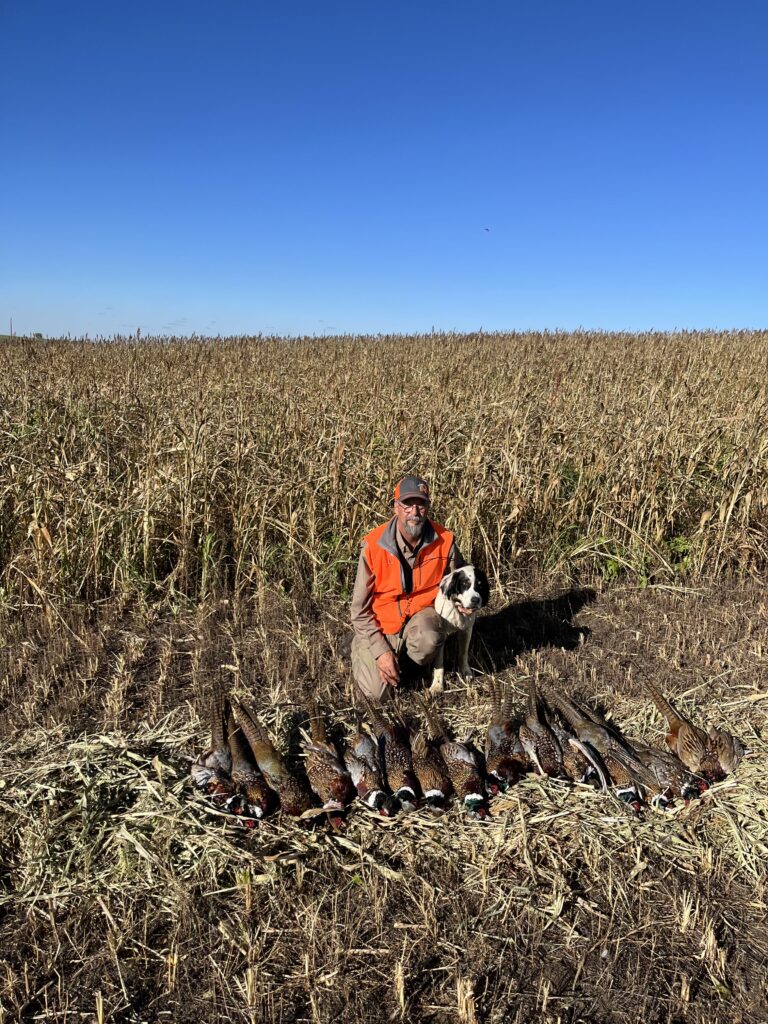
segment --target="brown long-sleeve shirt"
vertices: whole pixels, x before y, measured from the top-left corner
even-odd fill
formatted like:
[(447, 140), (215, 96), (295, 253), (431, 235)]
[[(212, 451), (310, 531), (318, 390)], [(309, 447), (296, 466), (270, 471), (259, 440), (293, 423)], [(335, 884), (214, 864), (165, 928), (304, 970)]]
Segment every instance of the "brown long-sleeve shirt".
[[(373, 611), (374, 576), (365, 558), (366, 544), (361, 549), (351, 601), (351, 620), (356, 637), (369, 648), (375, 659), (393, 649), (375, 618)], [(408, 564), (413, 567), (421, 544), (411, 549), (396, 529), (395, 531), (396, 542), (401, 553)], [(466, 564), (454, 540), (449, 556), (445, 575)]]

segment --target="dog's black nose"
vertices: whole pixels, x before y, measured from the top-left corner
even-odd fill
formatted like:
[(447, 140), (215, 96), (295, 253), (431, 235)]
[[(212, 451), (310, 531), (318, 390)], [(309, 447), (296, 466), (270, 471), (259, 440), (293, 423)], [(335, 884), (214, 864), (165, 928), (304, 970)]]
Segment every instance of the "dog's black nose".
[(472, 608), (478, 608), (481, 603), (481, 599), (479, 595), (473, 595), (471, 599), (470, 598), (470, 603)]

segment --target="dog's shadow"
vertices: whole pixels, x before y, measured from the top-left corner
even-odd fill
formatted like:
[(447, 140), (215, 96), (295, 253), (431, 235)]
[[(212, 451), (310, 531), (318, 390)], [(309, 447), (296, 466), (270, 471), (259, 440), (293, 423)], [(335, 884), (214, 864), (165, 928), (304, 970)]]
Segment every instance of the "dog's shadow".
[(478, 616), (473, 633), (470, 660), (484, 672), (498, 672), (514, 664), (519, 656), (527, 652), (549, 647), (556, 647), (572, 650), (579, 646), (590, 633), (588, 627), (574, 625), (572, 620), (584, 606), (596, 600), (597, 592), (591, 588), (578, 588), (550, 598), (514, 602), (491, 614)]
[[(470, 665), (481, 673), (497, 673), (513, 665), (522, 654), (548, 647), (562, 648), (572, 650), (578, 647), (591, 632), (588, 627), (574, 625), (572, 620), (584, 606), (596, 600), (597, 592), (591, 588), (581, 588), (568, 591), (556, 597), (514, 602), (495, 612), (476, 617), (470, 648)], [(416, 666), (404, 652), (401, 656), (401, 689), (420, 688), (431, 681), (432, 666)], [(457, 671), (457, 643), (455, 634), (447, 638), (445, 665), (448, 672)]]

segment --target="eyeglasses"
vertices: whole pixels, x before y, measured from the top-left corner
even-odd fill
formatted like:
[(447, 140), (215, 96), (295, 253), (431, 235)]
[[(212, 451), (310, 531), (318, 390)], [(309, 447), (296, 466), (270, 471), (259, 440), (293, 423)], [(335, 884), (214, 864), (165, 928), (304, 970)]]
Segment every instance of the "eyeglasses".
[(408, 511), (418, 511), (426, 514), (428, 510), (428, 503), (420, 499), (414, 499), (403, 501), (397, 499), (396, 503), (402, 508)]

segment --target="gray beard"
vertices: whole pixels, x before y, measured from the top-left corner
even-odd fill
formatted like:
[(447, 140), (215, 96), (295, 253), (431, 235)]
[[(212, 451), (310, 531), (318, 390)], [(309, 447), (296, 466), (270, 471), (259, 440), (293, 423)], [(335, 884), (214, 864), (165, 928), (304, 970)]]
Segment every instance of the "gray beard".
[(404, 528), (409, 537), (416, 539), (420, 538), (423, 533), (425, 523), (421, 522), (421, 523), (414, 525), (406, 523), (404, 524)]

